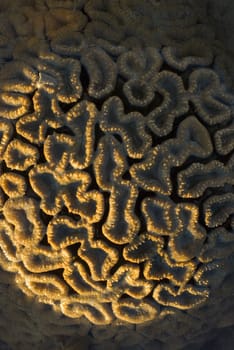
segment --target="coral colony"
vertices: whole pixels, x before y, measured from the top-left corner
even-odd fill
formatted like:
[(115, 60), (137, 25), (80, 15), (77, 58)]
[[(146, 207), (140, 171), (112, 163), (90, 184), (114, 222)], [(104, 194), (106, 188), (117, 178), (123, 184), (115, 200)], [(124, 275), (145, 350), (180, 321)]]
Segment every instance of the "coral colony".
[[(233, 295), (234, 211), (234, 97), (230, 79), (228, 60), (221, 42), (217, 41), (213, 30), (203, 21), (205, 5), (197, 10), (192, 6), (197, 1), (147, 1), (142, 8), (140, 1), (94, 0), (89, 1), (25, 0), (0, 2), (0, 229), (1, 305), (0, 336), (15, 349), (73, 349), (80, 342), (81, 349), (179, 349), (202, 340), (212, 329), (232, 325)], [(8, 294), (9, 283), (16, 296)]]

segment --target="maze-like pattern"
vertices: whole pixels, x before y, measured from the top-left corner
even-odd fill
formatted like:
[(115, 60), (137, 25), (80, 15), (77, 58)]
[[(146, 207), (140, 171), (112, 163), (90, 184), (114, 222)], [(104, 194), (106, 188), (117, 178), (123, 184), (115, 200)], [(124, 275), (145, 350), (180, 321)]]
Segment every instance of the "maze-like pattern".
[[(74, 2), (76, 9), (71, 9), (68, 1), (65, 9), (47, 0), (48, 11), (42, 6), (38, 12), (38, 22), (43, 17), (47, 40), (43, 40), (43, 29), (29, 21), (33, 34), (24, 42), (10, 38), (12, 44), (4, 53), (0, 74), (0, 192), (1, 215), (0, 238), (0, 265), (4, 270), (14, 273), (18, 289), (39, 302), (52, 305), (54, 309), (73, 319), (85, 318), (95, 325), (107, 325), (117, 320), (126, 324), (141, 324), (161, 317), (172, 310), (191, 310), (206, 303), (212, 294), (233, 270), (234, 237), (233, 232), (234, 199), (233, 132), (233, 95), (227, 91), (213, 65), (215, 54), (198, 35), (194, 28), (194, 39), (181, 41), (179, 45), (166, 40), (166, 30), (160, 38), (166, 42), (162, 47), (152, 44), (153, 37), (149, 37), (145, 47), (140, 42), (142, 28), (148, 36), (149, 23), (137, 28), (135, 40), (131, 31), (141, 15), (134, 9), (129, 9), (122, 24), (118, 22), (122, 17), (121, 6), (107, 5), (101, 11), (102, 1), (90, 2), (83, 8), (82, 1)], [(28, 36), (28, 30), (18, 26), (19, 36)], [(33, 9), (26, 6), (22, 10), (26, 19)], [(13, 16), (8, 25), (17, 28)], [(114, 24), (109, 34), (108, 21)]]

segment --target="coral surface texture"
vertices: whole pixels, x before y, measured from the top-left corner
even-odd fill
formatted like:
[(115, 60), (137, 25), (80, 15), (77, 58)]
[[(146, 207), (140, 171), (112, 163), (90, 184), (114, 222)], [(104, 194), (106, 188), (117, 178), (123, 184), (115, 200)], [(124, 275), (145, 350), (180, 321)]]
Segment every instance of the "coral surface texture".
[(137, 350), (218, 349), (229, 350), (233, 347), (234, 309), (234, 91), (233, 50), (229, 40), (222, 40), (229, 27), (222, 25), (225, 12), (232, 16), (227, 3), (220, 13), (215, 5), (218, 1), (164, 0), (19, 0), (15, 1), (0, 1), (0, 304), (0, 349), (34, 350)]

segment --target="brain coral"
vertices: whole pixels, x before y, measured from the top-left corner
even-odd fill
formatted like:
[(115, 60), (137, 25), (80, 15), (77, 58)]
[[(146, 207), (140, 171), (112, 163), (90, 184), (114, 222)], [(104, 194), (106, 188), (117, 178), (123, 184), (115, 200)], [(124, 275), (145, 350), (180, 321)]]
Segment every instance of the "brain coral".
[[(214, 37), (210, 27), (202, 22), (205, 6), (195, 10), (191, 1), (146, 1), (143, 7), (139, 1), (78, 1), (35, 0), (0, 4), (0, 241), (1, 293), (5, 296), (8, 284), (14, 288), (9, 313), (15, 315), (17, 336), (13, 337), (14, 331), (9, 329), (10, 318), (4, 314), (0, 326), (0, 336), (14, 348), (34, 349), (74, 349), (78, 341), (84, 349), (106, 349), (112, 347), (123, 349), (181, 349), (189, 344), (205, 340), (215, 328), (233, 326), (231, 295), (233, 291), (234, 221), (234, 95), (229, 83), (225, 86), (223, 67), (219, 62), (223, 46)], [(15, 16), (15, 8), (21, 3), (20, 13)], [(217, 314), (221, 304), (224, 316)]]

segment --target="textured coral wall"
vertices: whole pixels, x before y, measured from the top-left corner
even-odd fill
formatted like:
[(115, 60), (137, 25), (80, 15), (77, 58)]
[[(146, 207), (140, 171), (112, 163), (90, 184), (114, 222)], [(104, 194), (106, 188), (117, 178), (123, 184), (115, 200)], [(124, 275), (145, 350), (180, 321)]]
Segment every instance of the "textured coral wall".
[(233, 298), (234, 264), (234, 127), (233, 50), (231, 30), (234, 8), (230, 1), (152, 0), (143, 2), (136, 0), (41, 0), (29, 1), (0, 2), (0, 304), (0, 349), (55, 349), (78, 350), (132, 349), (136, 350), (205, 349), (231, 349), (233, 344), (234, 309)]

